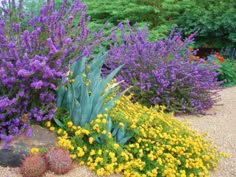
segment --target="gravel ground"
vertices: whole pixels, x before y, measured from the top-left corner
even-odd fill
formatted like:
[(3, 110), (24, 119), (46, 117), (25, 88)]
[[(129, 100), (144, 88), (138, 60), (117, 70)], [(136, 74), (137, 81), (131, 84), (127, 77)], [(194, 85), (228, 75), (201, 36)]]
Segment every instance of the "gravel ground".
[(219, 150), (223, 151), (230, 154), (230, 159), (223, 159), (218, 167), (215, 171), (211, 172), (211, 177), (236, 177), (236, 87), (232, 87), (224, 89), (220, 92), (221, 100), (218, 106), (214, 106), (213, 108), (208, 111), (207, 115), (197, 117), (191, 115), (183, 116), (179, 119), (187, 119), (190, 124), (192, 128), (202, 133), (207, 132), (211, 140), (215, 143)]
[[(93, 172), (90, 171), (87, 167), (83, 166), (79, 166), (76, 164), (74, 164), (74, 168), (69, 172), (63, 175), (55, 175), (55, 174), (51, 172), (47, 172), (43, 177), (97, 177), (97, 175)], [(21, 177), (23, 176), (19, 174), (19, 168), (4, 168), (0, 167), (0, 177)], [(121, 175), (112, 175), (108, 177), (121, 177)]]
[[(227, 88), (220, 92), (221, 98), (222, 99), (219, 103), (219, 105), (214, 107), (208, 111), (207, 115), (201, 116), (197, 116), (191, 115), (183, 116), (177, 119), (183, 120), (185, 119), (189, 121), (191, 127), (202, 133), (207, 132), (212, 140), (217, 146), (219, 150), (223, 151), (230, 154), (232, 156), (228, 159), (223, 159), (219, 166), (216, 170), (211, 172), (211, 177), (236, 177), (236, 87), (230, 87), (232, 88)], [(73, 169), (68, 173), (64, 175), (59, 175), (62, 177), (96, 177), (96, 175), (85, 167), (82, 167), (75, 164)], [(4, 168), (0, 167), (0, 177), (23, 177), (18, 173), (19, 169), (18, 168), (14, 169), (10, 168)], [(49, 172), (43, 177), (54, 177), (59, 176)], [(120, 177), (120, 175), (113, 175), (109, 177)]]

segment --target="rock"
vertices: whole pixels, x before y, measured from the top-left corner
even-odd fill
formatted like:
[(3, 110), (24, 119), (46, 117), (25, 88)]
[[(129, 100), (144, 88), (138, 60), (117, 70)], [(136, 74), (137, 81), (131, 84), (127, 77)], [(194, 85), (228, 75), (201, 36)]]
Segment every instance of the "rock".
[(7, 149), (2, 149), (2, 145), (0, 148), (0, 166), (7, 167), (5, 166), (14, 167), (19, 167), (24, 156), (28, 155), (30, 152), (31, 148), (35, 147), (36, 148), (41, 148), (48, 149), (55, 146), (57, 142), (57, 137), (55, 133), (51, 132), (47, 129), (37, 125), (32, 125), (33, 134), (31, 138), (27, 137), (23, 134), (17, 137), (9, 144), (9, 148)]

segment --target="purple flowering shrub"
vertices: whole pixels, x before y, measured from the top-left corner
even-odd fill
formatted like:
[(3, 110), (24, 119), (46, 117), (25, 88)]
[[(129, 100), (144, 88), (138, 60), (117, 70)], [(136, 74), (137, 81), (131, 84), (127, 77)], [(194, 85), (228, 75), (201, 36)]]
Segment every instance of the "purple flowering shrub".
[[(153, 42), (149, 42), (147, 39), (148, 33), (147, 29), (139, 30), (133, 30), (128, 23), (128, 32), (122, 24), (119, 25), (119, 38), (116, 32), (112, 34), (113, 43), (110, 47), (106, 64), (111, 70), (122, 64), (125, 64), (117, 77), (118, 80), (124, 80), (123, 89), (129, 86), (133, 87), (129, 90), (134, 93), (133, 101), (137, 101), (148, 106), (152, 106), (157, 104), (166, 106), (167, 110), (177, 112), (204, 113), (204, 111), (212, 106), (216, 100), (217, 96), (217, 89), (219, 85), (217, 81), (217, 74), (215, 71), (217, 66), (207, 64), (202, 58), (200, 61), (190, 61), (189, 58), (194, 55), (196, 51), (189, 50), (188, 47), (193, 40), (195, 34), (192, 34), (184, 40), (181, 37), (181, 33), (179, 32), (172, 31), (168, 38)], [(109, 69), (104, 69), (104, 74), (109, 73)]]
[[(83, 56), (88, 56), (90, 52), (102, 39), (102, 34), (99, 32), (91, 34), (86, 26), (87, 19), (86, 16), (86, 6), (78, 0), (75, 0), (70, 7), (66, 0), (63, 1), (59, 9), (56, 9), (54, 0), (48, 1), (48, 3), (43, 5), (38, 16), (33, 16), (27, 20), (28, 16), (21, 11), (22, 7), (21, 0), (19, 5), (13, 0), (9, 2), (2, 1), (2, 10), (0, 14), (0, 105), (0, 139), (8, 141), (15, 135), (19, 134), (22, 130), (27, 129), (30, 135), (29, 122), (33, 121), (39, 122), (52, 119), (56, 110), (55, 101), (57, 87), (60, 82), (62, 77), (67, 73), (69, 64), (73, 61)], [(21, 21), (27, 21), (28, 25), (26, 29), (21, 26)]]

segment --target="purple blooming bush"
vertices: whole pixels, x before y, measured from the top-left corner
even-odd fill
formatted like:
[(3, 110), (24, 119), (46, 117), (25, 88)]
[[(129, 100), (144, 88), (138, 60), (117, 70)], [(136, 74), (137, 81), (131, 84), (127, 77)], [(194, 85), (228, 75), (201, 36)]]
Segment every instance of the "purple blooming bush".
[[(147, 41), (148, 33), (147, 29), (139, 30), (133, 30), (128, 23), (128, 31), (121, 23), (119, 26), (119, 33), (112, 33), (113, 44), (110, 48), (106, 65), (112, 70), (123, 63), (124, 65), (121, 71), (118, 75), (117, 79), (126, 81), (123, 85), (124, 88), (132, 86), (131, 90), (134, 95), (133, 99), (148, 106), (152, 106), (157, 104), (166, 106), (167, 110), (177, 112), (204, 113), (204, 111), (212, 106), (216, 100), (217, 96), (217, 89), (219, 85), (217, 81), (217, 74), (215, 71), (217, 66), (207, 64), (202, 58), (198, 61), (190, 61), (189, 59), (194, 55), (196, 51), (192, 51), (188, 49), (189, 44), (193, 41), (195, 34), (191, 34), (187, 39), (183, 40), (180, 32), (172, 31), (168, 38), (153, 42)], [(104, 69), (104, 73), (109, 73), (109, 69)]]
[[(29, 134), (31, 133), (29, 128), (29, 122), (34, 121), (39, 122), (52, 119), (56, 110), (55, 101), (57, 87), (60, 82), (62, 77), (68, 72), (68, 64), (84, 56), (88, 56), (90, 52), (102, 39), (102, 34), (99, 32), (90, 33), (86, 25), (86, 6), (78, 0), (74, 0), (71, 6), (68, 6), (67, 0), (62, 1), (60, 8), (56, 9), (54, 0), (49, 1), (40, 9), (40, 15), (30, 17), (26, 14), (22, 13), (22, 1), (19, 5), (13, 0), (8, 2), (2, 1), (0, 17), (0, 108), (0, 139), (8, 141), (15, 135), (19, 134), (22, 130), (27, 129)], [(21, 21), (27, 21), (27, 26), (22, 27)]]

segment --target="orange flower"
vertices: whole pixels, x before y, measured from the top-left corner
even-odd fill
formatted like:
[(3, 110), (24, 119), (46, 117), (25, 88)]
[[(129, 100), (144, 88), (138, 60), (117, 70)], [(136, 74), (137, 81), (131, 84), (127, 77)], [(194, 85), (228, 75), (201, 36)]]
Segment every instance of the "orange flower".
[(221, 55), (217, 52), (215, 52), (215, 56), (220, 62), (224, 62), (225, 61), (224, 57), (220, 56)]
[(188, 48), (189, 51), (193, 51), (195, 49), (191, 48)]
[(194, 56), (193, 55), (189, 55), (188, 58), (190, 61), (194, 60)]
[(220, 56), (217, 57), (217, 58), (220, 62), (224, 62), (225, 61), (224, 57)]

